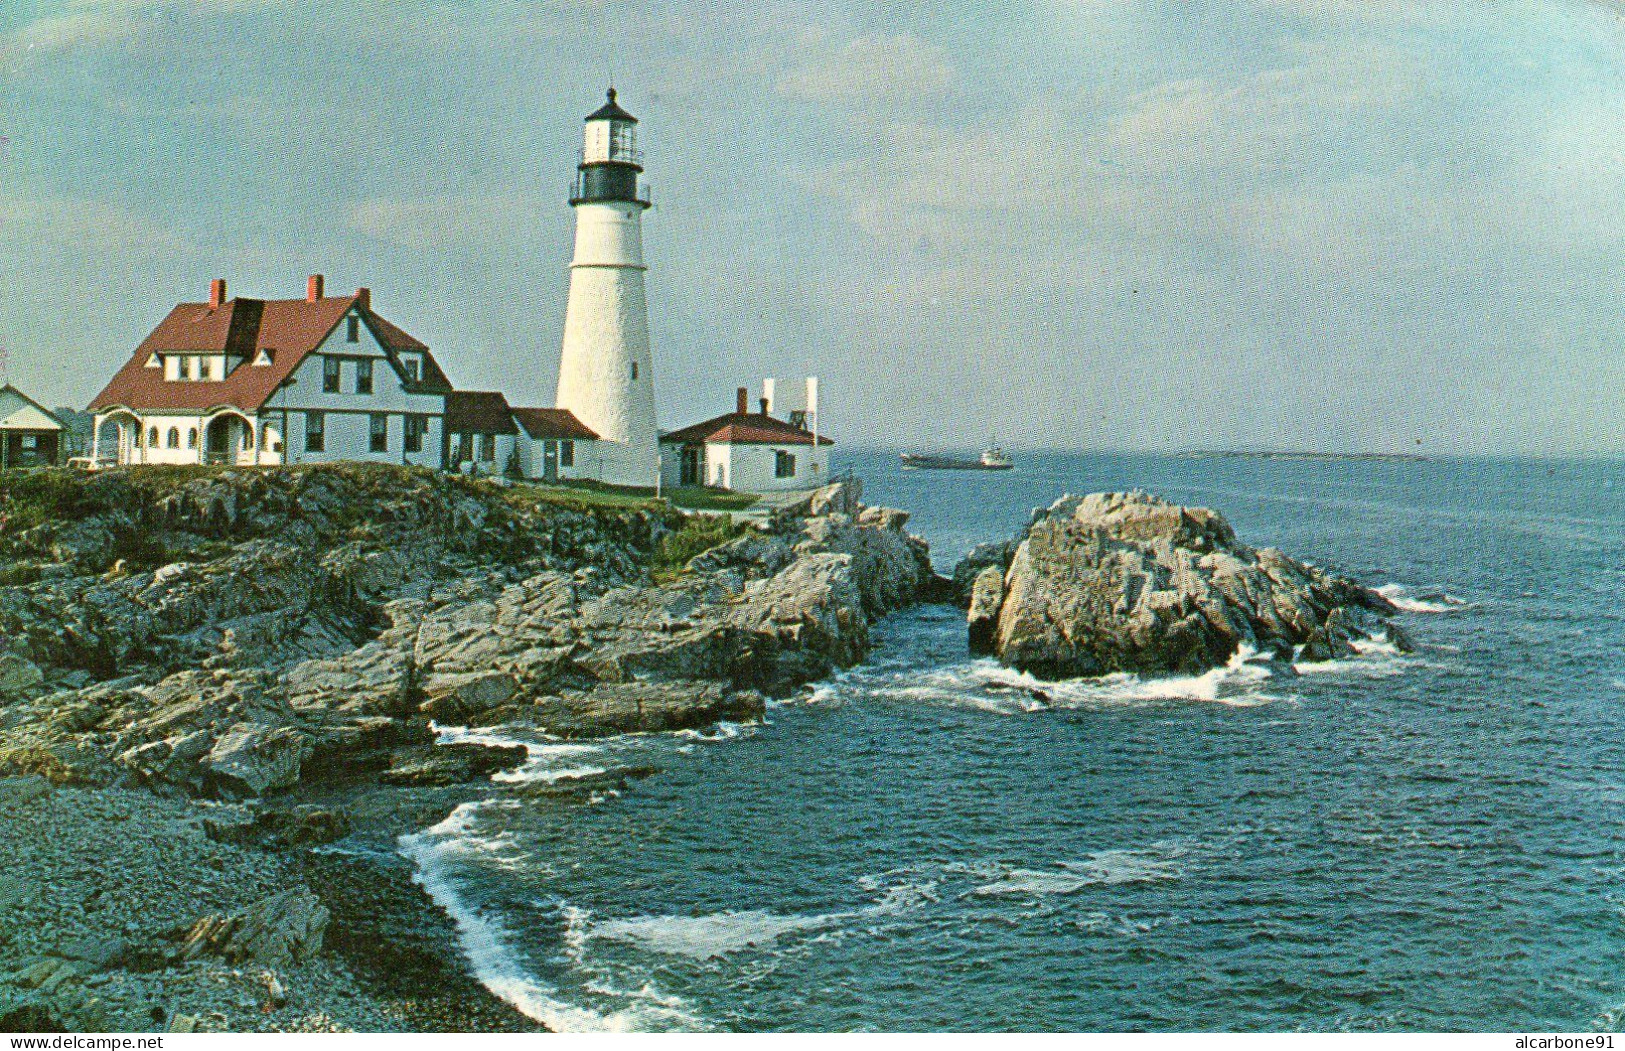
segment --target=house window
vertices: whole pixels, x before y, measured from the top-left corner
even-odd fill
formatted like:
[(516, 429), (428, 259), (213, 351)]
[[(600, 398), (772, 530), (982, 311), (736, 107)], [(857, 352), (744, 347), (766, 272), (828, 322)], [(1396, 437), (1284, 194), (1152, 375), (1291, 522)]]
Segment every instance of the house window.
[(352, 315), (347, 318), (347, 333), (346, 340), (350, 343), (355, 343), (359, 342), (359, 320), (358, 316)]
[(573, 467), (575, 462), (575, 448), (573, 440), (565, 439), (559, 443), (558, 463), (562, 467)]
[(419, 415), (409, 414), (404, 417), (404, 448), (407, 453), (418, 453), (422, 451), (424, 434), (426, 429), (426, 419)]
[(173, 427), (169, 429), (167, 437), (167, 447), (173, 449), (178, 449), (180, 446), (180, 437), (178, 428)]
[(638, 379), (639, 371), (638, 363), (634, 360), (630, 365), (630, 377), (632, 381), (636, 381)]
[(271, 435), (271, 428), (269, 422), (262, 427), (260, 438), (262, 448), (272, 452), (279, 452), (280, 448), (279, 444), (273, 442)]
[(375, 452), (386, 452), (388, 448), (388, 415), (380, 413), (374, 413), (369, 416), (370, 426), (370, 451)]
[(792, 478), (796, 476), (796, 458), (792, 453), (780, 450), (775, 450), (775, 477), (779, 479)]
[(212, 379), (211, 363), (208, 358), (199, 358), (198, 379), (207, 381)]
[(179, 378), (182, 380), (191, 380), (191, 357), (183, 357), (179, 359)]
[(151, 427), (148, 433), (148, 446), (155, 448), (159, 445), (159, 430), (155, 427)]
[(324, 414), (317, 412), (307, 412), (306, 417), (306, 436), (305, 447), (308, 452), (325, 452), (325, 423)]
[(484, 462), (490, 463), (495, 461), (495, 436), (490, 434), (481, 434), (478, 439), (479, 459)]
[(244, 451), (252, 451), (255, 443), (254, 427), (250, 426), (243, 428), (241, 446)]
[(373, 362), (369, 359), (356, 361), (355, 393), (369, 395), (373, 393)]
[(39, 440), (37, 435), (23, 435), (21, 438), (21, 449), (25, 452), (36, 452), (39, 447)]
[(189, 428), (187, 435), (187, 448), (194, 450), (197, 446), (198, 433), (196, 428)]
[(342, 363), (338, 358), (326, 357), (323, 361), (323, 393), (340, 393), (340, 388)]
[(416, 358), (407, 358), (402, 360), (403, 369), (409, 382), (415, 384), (421, 382), (421, 378), (422, 366), (420, 360)]

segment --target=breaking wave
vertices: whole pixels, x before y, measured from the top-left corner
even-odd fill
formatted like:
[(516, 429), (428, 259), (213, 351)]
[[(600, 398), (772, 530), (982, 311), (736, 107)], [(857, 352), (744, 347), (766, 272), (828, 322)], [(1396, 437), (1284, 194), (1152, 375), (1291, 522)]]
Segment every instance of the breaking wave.
[(477, 979), (493, 993), (527, 1016), (557, 1032), (627, 1032), (662, 1026), (692, 1026), (695, 1020), (669, 999), (646, 997), (644, 1002), (603, 1014), (559, 1000), (557, 991), (541, 982), (526, 968), (520, 954), (514, 950), (514, 937), (501, 918), (477, 907), (464, 896), (453, 876), (454, 869), (475, 855), (503, 851), (508, 845), (504, 837), (478, 835), (475, 819), (487, 802), (463, 803), (439, 824), (397, 840), (400, 852), (416, 864), (415, 881), (455, 923), (461, 946)]
[(1471, 605), (1463, 599), (1441, 592), (1425, 593), (1421, 595), (1415, 595), (1404, 584), (1390, 583), (1374, 589), (1401, 610), (1406, 612), (1431, 614), (1456, 612), (1467, 608)]

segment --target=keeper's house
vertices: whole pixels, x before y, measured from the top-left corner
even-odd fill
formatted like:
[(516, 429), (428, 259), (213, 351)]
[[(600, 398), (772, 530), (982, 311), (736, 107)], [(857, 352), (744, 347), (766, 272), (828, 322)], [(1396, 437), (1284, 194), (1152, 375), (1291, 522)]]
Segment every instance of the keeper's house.
[(817, 434), (803, 422), (788, 422), (771, 416), (771, 399), (764, 398), (759, 412), (750, 413), (748, 388), (737, 389), (736, 411), (660, 436), (663, 482), (670, 487), (698, 485), (754, 493), (806, 490), (828, 483), (828, 448), (834, 442)]
[(177, 304), (89, 407), (96, 417), (92, 457), (115, 457), (119, 464), (200, 464), (269, 465), (334, 461), (375, 461), (441, 467), (446, 463), (445, 399), (452, 386), (426, 345), (374, 313), (368, 289), (337, 297), (325, 297), (322, 276), (312, 275), (302, 300), (227, 299), (224, 280), (212, 281), (208, 302)]
[(61, 462), (66, 428), (56, 416), (12, 386), (8, 384), (0, 387), (0, 468), (53, 465)]

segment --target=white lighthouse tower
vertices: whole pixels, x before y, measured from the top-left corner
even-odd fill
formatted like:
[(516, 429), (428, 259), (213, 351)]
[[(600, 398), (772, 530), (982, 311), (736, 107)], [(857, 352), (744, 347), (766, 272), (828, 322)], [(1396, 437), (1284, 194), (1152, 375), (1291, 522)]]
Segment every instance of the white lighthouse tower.
[(570, 199), (576, 213), (576, 235), (555, 405), (570, 411), (602, 438), (601, 480), (616, 485), (654, 487), (659, 478), (659, 447), (648, 329), (640, 219), (651, 203), (635, 138), (636, 119), (618, 105), (613, 87), (604, 105), (585, 118), (584, 144)]

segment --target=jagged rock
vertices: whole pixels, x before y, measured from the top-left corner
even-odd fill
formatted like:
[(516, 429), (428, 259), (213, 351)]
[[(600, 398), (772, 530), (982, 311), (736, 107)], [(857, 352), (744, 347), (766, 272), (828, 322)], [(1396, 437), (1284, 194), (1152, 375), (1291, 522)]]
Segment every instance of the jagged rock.
[(315, 805), (300, 805), (284, 809), (264, 809), (242, 817), (212, 816), (204, 818), (205, 834), (214, 841), (241, 844), (250, 844), (271, 849), (279, 849), (320, 845), (338, 840), (349, 834), (351, 825), (345, 810)]
[(379, 776), (403, 783), (446, 783), (490, 773), (489, 761), (430, 746), (433, 722), (478, 726), (547, 718), (580, 735), (759, 716), (763, 694), (780, 695), (867, 654), (870, 620), (929, 596), (941, 583), (902, 511), (862, 507), (857, 485), (843, 482), (815, 493), (819, 516), (783, 522), (701, 555), (677, 579), (657, 584), (648, 570), (658, 542), (681, 518), (662, 510), (566, 508), (534, 499), (528, 486), (500, 493), (489, 484), (387, 465), (340, 464), (188, 476), (183, 472), (102, 472), (69, 479), (72, 512), (19, 532), (0, 519), (0, 560), (61, 570), (0, 576), (0, 721), (0, 773), (40, 774), (55, 784), (133, 782), (160, 792), (236, 799), (263, 796), (305, 781)]
[(976, 577), (969, 596), (967, 615), (970, 651), (975, 655), (994, 652), (999, 613), (1005, 592), (1003, 567), (991, 565), (982, 570)]
[(517, 695), (520, 685), (514, 673), (501, 671), (432, 674), (424, 679), (422, 689), (427, 698), (420, 706), (420, 711), (441, 723), (455, 723), (482, 714), (509, 702)]
[(978, 543), (956, 566), (952, 576), (951, 585), (955, 601), (963, 608), (970, 605), (977, 581), (986, 569), (997, 568), (1001, 578), (1008, 567), (1018, 542)]
[(404, 750), (394, 756), (388, 769), (379, 778), (386, 784), (421, 786), (444, 786), (473, 780), (521, 764), (528, 756), (528, 751), (521, 745), (509, 746), (491, 745), (469, 742), (457, 743)]
[(178, 962), (205, 956), (216, 956), (231, 964), (250, 963), (268, 967), (280, 967), (308, 959), (320, 951), (329, 913), (314, 893), (297, 887), (262, 900), (241, 912), (227, 916), (216, 914), (200, 918), (188, 931), (176, 955)]
[[(1378, 593), (1295, 561), (1274, 549), (1255, 550), (1240, 543), (1224, 517), (1208, 509), (1182, 507), (1143, 493), (1066, 496), (1036, 516), (1011, 558), (990, 644), (1005, 663), (1048, 679), (1126, 670), (1146, 673), (1199, 672), (1226, 662), (1243, 646), (1276, 656), (1302, 645), (1304, 659), (1325, 660), (1354, 653), (1352, 640), (1367, 637), (1366, 621), (1396, 610)], [(985, 569), (978, 572), (973, 589), (984, 588), (975, 630), (986, 645), (992, 583), (983, 584)]]
[(7, 698), (31, 693), (44, 682), (44, 673), (34, 663), (19, 655), (7, 652), (0, 652), (0, 702)]
[(287, 727), (270, 727), (260, 724), (241, 723), (234, 726), (218, 739), (200, 764), (211, 780), (223, 793), (238, 797), (258, 797), (273, 789), (289, 787), (298, 782), (301, 764), (311, 750), (310, 738), (301, 731)]
[(863, 489), (861, 480), (855, 478), (833, 483), (815, 491), (811, 496), (808, 507), (808, 516), (819, 517), (837, 513), (849, 515), (854, 515), (861, 512)]
[(659, 732), (702, 726), (722, 721), (744, 722), (761, 718), (766, 709), (765, 697), (754, 690), (733, 690), (717, 682), (671, 681), (604, 684), (590, 691), (538, 699), (531, 718), (549, 733), (567, 739), (597, 737), (628, 732)]

